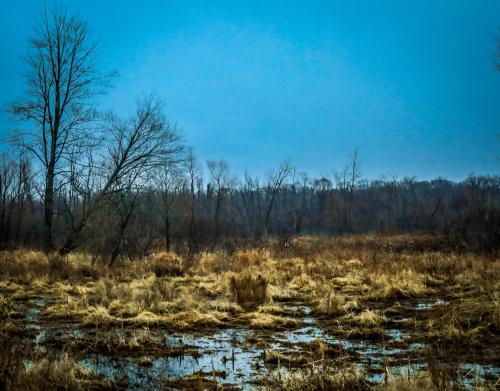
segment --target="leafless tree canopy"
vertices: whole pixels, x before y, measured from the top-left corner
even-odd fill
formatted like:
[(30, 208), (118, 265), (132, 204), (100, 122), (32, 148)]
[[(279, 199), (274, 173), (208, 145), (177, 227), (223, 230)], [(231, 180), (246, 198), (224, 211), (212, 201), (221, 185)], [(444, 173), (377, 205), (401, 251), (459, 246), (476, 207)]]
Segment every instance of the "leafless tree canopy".
[(168, 123), (163, 114), (161, 101), (151, 96), (138, 102), (138, 106), (135, 116), (127, 120), (121, 120), (112, 115), (109, 118), (106, 137), (109, 139), (106, 154), (107, 182), (103, 192), (108, 192), (113, 188), (120, 187), (126, 178), (136, 181), (143, 179), (152, 171), (159, 168), (164, 168), (180, 162), (179, 156), (183, 148), (182, 139), (179, 133)]
[(109, 80), (109, 76), (99, 72), (96, 63), (96, 46), (91, 41), (86, 23), (60, 9), (46, 11), (43, 17), (36, 26), (33, 38), (30, 43), (30, 49), (26, 57), (27, 68), (25, 79), (27, 88), (25, 96), (12, 104), (10, 110), (14, 117), (24, 122), (23, 129), (15, 134), (12, 141), (34, 156), (42, 168), (45, 178), (43, 194), (45, 210), (45, 246), (48, 251), (52, 246), (52, 223), (54, 211), (54, 187), (56, 178), (66, 167), (67, 160), (74, 151), (92, 138), (90, 123), (95, 120), (97, 115), (90, 98), (95, 94), (100, 93)]
[[(109, 199), (111, 195), (126, 192), (134, 192), (136, 198), (139, 191), (146, 188), (152, 177), (159, 171), (171, 170), (182, 161), (181, 154), (184, 148), (182, 138), (179, 133), (166, 120), (163, 114), (161, 101), (151, 96), (138, 102), (135, 115), (127, 120), (122, 120), (111, 114), (108, 117), (108, 124), (105, 129), (102, 153), (102, 161), (95, 162), (93, 158), (89, 157), (86, 167), (87, 177), (86, 183), (94, 176), (100, 178), (96, 181), (100, 186), (94, 188), (91, 204), (84, 210), (78, 223), (72, 227), (71, 235), (66, 240), (60, 251), (63, 255), (71, 250), (75, 245), (76, 240), (92, 215), (102, 207)], [(135, 202), (135, 198), (130, 211), (121, 230), (125, 230), (130, 218)], [(100, 151), (96, 148), (90, 148), (89, 155)]]
[(11, 105), (11, 111), (18, 119), (30, 121), (33, 129), (21, 132), (15, 140), (23, 147), (29, 150), (45, 167), (49, 167), (52, 161), (59, 162), (68, 151), (68, 146), (72, 146), (88, 137), (88, 123), (96, 119), (96, 112), (89, 99), (94, 95), (102, 92), (109, 82), (110, 75), (100, 73), (96, 64), (96, 45), (90, 41), (87, 24), (61, 10), (46, 11), (43, 18), (36, 25), (35, 36), (30, 43), (30, 49), (26, 57), (27, 69), (25, 76), (27, 89), (24, 97)]

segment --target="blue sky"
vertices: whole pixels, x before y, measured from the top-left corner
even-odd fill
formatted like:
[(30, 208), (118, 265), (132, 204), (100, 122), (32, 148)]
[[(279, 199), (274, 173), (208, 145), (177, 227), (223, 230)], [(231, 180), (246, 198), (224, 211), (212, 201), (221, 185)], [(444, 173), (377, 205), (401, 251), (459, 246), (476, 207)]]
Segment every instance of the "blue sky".
[[(491, 34), (500, 26), (500, 4), (499, 0), (347, 1), (139, 1), (66, 0), (58, 2), (87, 21), (94, 35), (101, 43), (100, 56), (103, 70), (116, 69), (119, 73), (110, 92), (99, 100), (100, 107), (125, 115), (132, 111), (137, 97), (153, 91), (165, 99), (167, 116), (181, 128), (201, 160), (225, 158), (234, 173), (242, 174), (246, 168), (250, 173), (261, 175), (285, 158), (291, 158), (300, 170), (319, 175), (342, 169), (354, 149), (358, 148), (364, 178), (413, 175), (420, 179), (442, 176), (460, 180), (470, 173), (500, 174), (500, 72), (495, 71), (492, 61), (496, 46)], [(23, 93), (22, 57), (32, 32), (30, 25), (43, 9), (43, 2), (23, 0), (0, 2), (0, 105), (4, 108)], [(13, 125), (3, 111), (0, 115), (0, 132), (6, 133)]]

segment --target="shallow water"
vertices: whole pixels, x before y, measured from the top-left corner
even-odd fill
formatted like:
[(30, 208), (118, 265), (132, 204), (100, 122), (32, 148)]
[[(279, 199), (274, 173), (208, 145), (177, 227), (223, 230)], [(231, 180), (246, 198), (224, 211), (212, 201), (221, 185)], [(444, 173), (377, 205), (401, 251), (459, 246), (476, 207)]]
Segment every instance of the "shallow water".
[(97, 355), (85, 359), (80, 362), (90, 369), (111, 379), (127, 378), (131, 389), (139, 388), (146, 383), (150, 385), (155, 382), (184, 377), (197, 372), (203, 372), (209, 378), (215, 377), (217, 382), (236, 384), (245, 384), (255, 379), (256, 374), (254, 365), (260, 358), (260, 353), (252, 346), (245, 347), (240, 346), (247, 334), (247, 330), (227, 329), (208, 336), (200, 336), (176, 334), (168, 337), (169, 346), (176, 346), (187, 344), (198, 348), (199, 356), (186, 355), (178, 357), (159, 357), (153, 359), (145, 365), (140, 365), (140, 360), (128, 358), (114, 358), (104, 355)]
[[(265, 361), (267, 349), (275, 350), (286, 356), (311, 353), (311, 346), (317, 339), (347, 354), (360, 370), (364, 371), (368, 380), (376, 383), (384, 381), (387, 364), (394, 375), (412, 373), (425, 367), (422, 354), (423, 343), (405, 343), (406, 331), (395, 322), (396, 326), (386, 330), (386, 337), (381, 341), (351, 339), (330, 335), (312, 315), (311, 307), (303, 305), (287, 304), (288, 309), (299, 309), (304, 315), (301, 327), (291, 331), (275, 332), (242, 328), (229, 328), (208, 333), (186, 333), (150, 330), (167, 347), (173, 348), (187, 346), (186, 354), (174, 357), (121, 356), (115, 356), (107, 354), (89, 354), (82, 356), (80, 363), (92, 371), (114, 380), (127, 379), (129, 389), (139, 389), (145, 386), (152, 387), (166, 381), (198, 373), (219, 383), (230, 383), (245, 389), (251, 388), (253, 382), (274, 367)], [(26, 319), (29, 328), (35, 331), (34, 342), (36, 348), (44, 353), (49, 337), (61, 340), (92, 339), (77, 325), (39, 323), (38, 316), (47, 298), (37, 298), (29, 304)], [(481, 365), (474, 363), (465, 363), (462, 372), (467, 374), (466, 386), (471, 387), (475, 379), (497, 379), (500, 375), (499, 365)], [(417, 303), (415, 310), (419, 311), (427, 309), (434, 305), (442, 305), (447, 303), (441, 300)]]

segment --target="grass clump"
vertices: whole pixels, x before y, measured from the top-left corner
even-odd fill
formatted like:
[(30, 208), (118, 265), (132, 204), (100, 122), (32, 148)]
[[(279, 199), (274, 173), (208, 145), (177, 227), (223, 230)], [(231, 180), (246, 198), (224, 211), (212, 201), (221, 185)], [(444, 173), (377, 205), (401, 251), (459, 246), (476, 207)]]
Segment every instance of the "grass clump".
[(300, 322), (295, 319), (270, 314), (261, 312), (251, 312), (241, 318), (247, 320), (250, 327), (258, 329), (281, 330), (286, 329), (295, 328), (299, 326)]
[(263, 380), (265, 390), (292, 391), (349, 390), (370, 390), (371, 388), (369, 384), (365, 379), (363, 374), (353, 365), (345, 365), (341, 363), (328, 363), (324, 362), (317, 365), (313, 363), (302, 368), (291, 371), (283, 371), (280, 369), (273, 371)]
[(370, 276), (371, 282), (371, 290), (366, 296), (366, 300), (378, 300), (393, 299), (417, 297), (432, 294), (433, 290), (425, 285), (426, 276), (411, 269), (406, 269), (395, 273), (377, 273)]
[(172, 276), (181, 276), (184, 272), (184, 262), (182, 258), (171, 252), (160, 252), (152, 255), (151, 264), (151, 270), (157, 277)]
[(111, 390), (115, 388), (112, 382), (104, 379), (96, 375), (88, 369), (71, 358), (65, 353), (63, 356), (55, 360), (51, 360), (47, 358), (32, 362), (25, 366), (24, 370), (18, 375), (17, 384), (13, 389), (46, 390), (83, 390), (94, 389)]
[(357, 326), (368, 327), (374, 327), (382, 325), (386, 320), (384, 316), (380, 315), (372, 310), (367, 309), (362, 312), (358, 314), (349, 313), (341, 318), (340, 322), (349, 324)]
[(330, 293), (324, 296), (318, 300), (314, 308), (314, 313), (321, 315), (335, 316), (336, 315), (344, 314), (349, 311), (358, 308), (358, 303), (356, 299), (348, 300), (347, 301), (346, 297), (332, 290)]
[(27, 250), (14, 250), (12, 251), (4, 251), (0, 253), (0, 275), (4, 278), (12, 278), (18, 280), (25, 280), (27, 281), (35, 277), (39, 277), (46, 276), (49, 271), (49, 261), (47, 257), (43, 252)]
[(216, 273), (220, 273), (226, 271), (231, 270), (231, 264), (230, 259), (226, 253), (222, 251), (218, 251), (216, 252), (201, 252), (198, 256), (198, 268), (200, 272), (207, 273), (212, 272)]
[(244, 250), (238, 250), (232, 255), (231, 260), (233, 270), (238, 271), (244, 270), (250, 267), (259, 267), (266, 263), (270, 262), (271, 258), (269, 250), (265, 249), (248, 249)]
[(225, 313), (215, 311), (208, 313), (197, 310), (184, 311), (163, 315), (158, 315), (148, 311), (144, 311), (132, 317), (124, 318), (110, 315), (109, 311), (103, 307), (98, 307), (87, 315), (83, 320), (84, 326), (95, 326), (100, 328), (107, 329), (117, 326), (127, 326), (142, 327), (146, 326), (167, 327), (177, 330), (191, 330), (201, 328), (213, 328), (223, 326), (227, 316)]
[(458, 301), (441, 306), (437, 306), (428, 312), (428, 319), (423, 322), (427, 338), (455, 343), (480, 344), (488, 341), (492, 342), (498, 339), (498, 331), (500, 328), (500, 296), (498, 291), (470, 297), (465, 297)]
[(266, 279), (259, 274), (255, 277), (250, 271), (231, 275), (229, 282), (229, 288), (235, 302), (241, 305), (249, 306), (263, 304), (267, 299), (267, 291), (268, 283)]

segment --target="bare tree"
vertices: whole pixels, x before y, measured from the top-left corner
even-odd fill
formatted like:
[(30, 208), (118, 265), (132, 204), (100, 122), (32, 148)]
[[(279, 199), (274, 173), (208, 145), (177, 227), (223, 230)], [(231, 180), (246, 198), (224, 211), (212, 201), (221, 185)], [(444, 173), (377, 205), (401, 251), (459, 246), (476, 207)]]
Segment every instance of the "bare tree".
[(15, 136), (13, 141), (33, 155), (40, 163), (44, 177), (43, 192), (45, 233), (44, 238), (45, 251), (49, 251), (53, 247), (52, 236), (54, 205), (55, 178), (60, 174), (69, 149), (80, 141), (89, 137), (87, 125), (96, 118), (96, 112), (90, 103), (92, 96), (103, 91), (103, 87), (107, 85), (110, 76), (100, 73), (96, 65), (96, 45), (90, 41), (89, 30), (86, 23), (60, 9), (45, 12), (35, 29), (35, 36), (31, 41), (29, 53), (26, 58), (28, 69), (25, 78), (27, 89), (26, 96), (11, 105), (10, 110), (14, 117), (31, 125), (30, 129), (21, 131)]
[(14, 229), (14, 244), (17, 245), (21, 234), (21, 228), (25, 214), (28, 210), (26, 210), (28, 206), (33, 215), (32, 196), (32, 174), (30, 161), (22, 155), (19, 156), (18, 166), (17, 191), (17, 198), (16, 202), (17, 206), (17, 216)]
[(188, 234), (189, 240), (189, 245), (191, 249), (193, 245), (195, 237), (195, 220), (196, 198), (195, 188), (197, 180), (200, 176), (199, 174), (200, 168), (195, 155), (192, 147), (190, 147), (187, 154), (186, 163), (186, 168), (188, 176), (189, 183), (190, 197), (189, 207), (190, 211), (190, 218)]
[[(170, 251), (171, 245), (171, 214), (176, 202), (178, 200), (177, 196), (186, 186), (186, 178), (181, 166), (172, 164), (168, 164), (163, 167), (159, 168), (155, 174), (156, 187), (160, 192), (162, 198), (163, 210), (164, 231), (165, 235), (165, 246), (168, 252)], [(191, 187), (193, 193), (194, 191), (194, 185), (191, 181)], [(193, 220), (193, 213), (191, 213), (191, 217)]]
[(256, 235), (256, 224), (258, 209), (258, 194), (260, 190), (259, 178), (253, 178), (245, 171), (244, 179), (242, 183), (240, 183), (238, 191), (240, 195), (242, 206), (240, 213), (245, 222), (246, 235), (249, 236), (252, 232)]
[(281, 187), (286, 179), (292, 172), (293, 167), (291, 164), (290, 160), (285, 160), (279, 167), (276, 171), (272, 171), (268, 173), (267, 178), (267, 189), (269, 194), (269, 198), (266, 209), (264, 225), (266, 234), (268, 232), (271, 214), (277, 195)]
[(348, 178), (347, 187), (348, 193), (346, 194), (347, 200), (347, 208), (346, 221), (345, 221), (347, 229), (352, 232), (354, 230), (353, 221), (353, 216), (354, 192), (358, 183), (359, 179), (361, 178), (361, 174), (358, 154), (358, 150), (356, 148), (351, 157), (351, 162), (347, 169), (348, 174)]
[(162, 112), (163, 106), (160, 100), (152, 95), (138, 102), (138, 106), (135, 116), (127, 120), (121, 120), (110, 114), (103, 161), (98, 172), (102, 179), (100, 188), (94, 195), (89, 206), (82, 215), (78, 223), (73, 228), (59, 251), (60, 255), (65, 255), (74, 248), (78, 236), (87, 223), (93, 213), (100, 208), (109, 195), (125, 190), (147, 181), (147, 176), (154, 170), (169, 164), (177, 162), (183, 149), (183, 141), (178, 131), (167, 122)]
[(358, 150), (356, 149), (355, 149), (351, 157), (351, 163), (348, 170), (349, 174), (349, 181), (348, 188), (351, 193), (355, 188), (358, 182), (361, 177), (361, 173), (358, 154)]
[(225, 194), (229, 191), (233, 181), (229, 174), (229, 167), (226, 161), (221, 160), (216, 162), (212, 160), (207, 162), (207, 164), (212, 184), (215, 189), (216, 195), (216, 200), (214, 216), (214, 242), (218, 241), (221, 231), (221, 223), (220, 219), (221, 215), (221, 210)]
[(10, 221), (13, 209), (13, 205), (17, 197), (16, 189), (18, 188), (16, 184), (17, 173), (18, 168), (13, 160), (5, 154), (1, 156), (0, 169), (0, 241), (3, 246), (7, 246), (9, 241), (10, 233)]
[(130, 223), (135, 206), (140, 192), (140, 188), (133, 189), (131, 188), (126, 191), (122, 191), (115, 193), (113, 198), (111, 201), (117, 212), (118, 216), (118, 224), (115, 231), (114, 237), (112, 240), (112, 249), (108, 265), (112, 266), (120, 254), (123, 241), (127, 227)]

